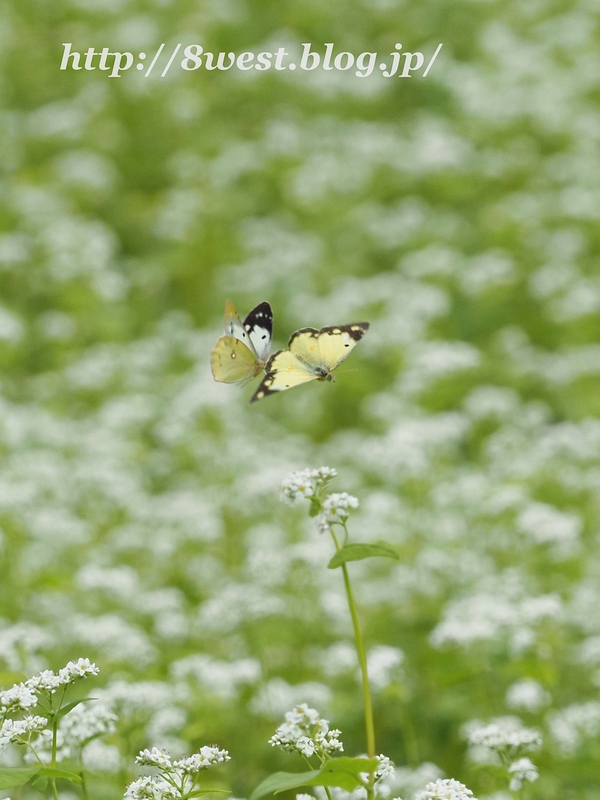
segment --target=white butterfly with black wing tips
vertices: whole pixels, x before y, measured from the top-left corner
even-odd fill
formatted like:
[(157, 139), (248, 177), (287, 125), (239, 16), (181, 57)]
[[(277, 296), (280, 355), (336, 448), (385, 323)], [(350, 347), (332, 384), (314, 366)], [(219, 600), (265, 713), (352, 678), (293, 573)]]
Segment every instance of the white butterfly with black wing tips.
[(332, 373), (349, 355), (371, 325), (367, 321), (345, 325), (326, 327), (319, 330), (312, 328), (304, 328), (297, 331), (290, 338), (287, 349), (276, 352), (269, 360), (265, 368), (266, 375), (250, 401), (254, 402), (274, 393), (285, 390), (312, 381), (330, 381), (334, 379)]
[(211, 353), (211, 368), (214, 378), (219, 382), (244, 384), (260, 373), (264, 367), (270, 352), (272, 336), (273, 316), (269, 303), (264, 301), (251, 310), (242, 322), (233, 304), (227, 299), (224, 323), (225, 335), (218, 340)]

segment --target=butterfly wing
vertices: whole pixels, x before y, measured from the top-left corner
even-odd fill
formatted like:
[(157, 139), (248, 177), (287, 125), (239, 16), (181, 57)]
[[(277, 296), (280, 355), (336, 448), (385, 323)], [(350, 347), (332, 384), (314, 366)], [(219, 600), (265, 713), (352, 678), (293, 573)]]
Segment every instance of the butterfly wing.
[(227, 299), (225, 308), (224, 325), (224, 329), (226, 337), (232, 337), (245, 344), (247, 348), (251, 350), (257, 358), (254, 346), (249, 334), (241, 320), (232, 302)]
[(228, 383), (245, 383), (257, 375), (262, 368), (262, 364), (257, 359), (253, 351), (237, 338), (233, 336), (223, 336), (217, 342), (211, 353), (210, 361), (212, 373), (216, 381)]
[(312, 328), (304, 328), (295, 332), (290, 339), (287, 350), (279, 351), (272, 356), (266, 366), (266, 375), (251, 400), (253, 402), (273, 393), (291, 388), (315, 380), (332, 380), (331, 373), (341, 362), (345, 360), (369, 328), (369, 322), (362, 322), (348, 325), (327, 327), (320, 330)]
[(249, 337), (253, 348), (259, 360), (265, 363), (269, 355), (271, 346), (273, 322), (273, 314), (269, 303), (264, 301), (249, 312), (244, 321), (243, 326)]
[(253, 396), (250, 402), (254, 402), (274, 393), (281, 391), (318, 379), (319, 375), (314, 372), (304, 361), (288, 350), (282, 350), (275, 353), (270, 359), (266, 366), (266, 375)]
[(320, 330), (317, 337), (319, 363), (330, 373), (347, 358), (369, 328), (369, 322), (362, 322), (347, 325), (326, 327)]
[(316, 377), (326, 378), (341, 362), (345, 360), (368, 329), (369, 323), (364, 322), (347, 325), (326, 327), (320, 330), (309, 328), (301, 329), (293, 334), (288, 345), (290, 351), (319, 374)]

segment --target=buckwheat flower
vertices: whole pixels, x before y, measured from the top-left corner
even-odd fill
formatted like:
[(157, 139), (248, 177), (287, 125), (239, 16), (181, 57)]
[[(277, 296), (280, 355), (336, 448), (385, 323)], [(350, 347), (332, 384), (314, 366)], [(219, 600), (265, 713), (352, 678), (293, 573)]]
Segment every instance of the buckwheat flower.
[(22, 720), (14, 720), (8, 719), (3, 722), (0, 728), (0, 749), (11, 743), (26, 743), (31, 738), (32, 734), (42, 731), (48, 723), (47, 718), (29, 715)]
[(285, 750), (298, 752), (307, 757), (311, 756), (316, 753), (319, 757), (328, 757), (333, 753), (343, 751), (343, 744), (338, 740), (342, 732), (336, 729), (329, 730), (329, 720), (322, 719), (316, 709), (310, 708), (304, 703), (285, 713), (285, 722), (280, 725), (269, 741), (272, 746), (280, 747)]
[(295, 472), (288, 476), (282, 483), (280, 489), (282, 500), (290, 504), (294, 504), (297, 500), (312, 497), (315, 493), (317, 487), (315, 478), (314, 480), (311, 470), (306, 469), (304, 470)]
[(163, 778), (159, 776), (149, 776), (145, 777), (141, 777), (127, 785), (124, 797), (133, 800), (177, 800), (182, 797), (181, 792)]
[(379, 764), (375, 774), (375, 778), (377, 781), (393, 777), (395, 772), (395, 768), (389, 757), (381, 754), (377, 757)]
[(323, 734), (319, 732), (315, 736), (315, 740), (319, 748), (328, 753), (328, 754), (332, 754), (336, 752), (343, 752), (344, 748), (342, 742), (338, 740), (342, 732), (338, 729), (333, 729)]
[(315, 742), (309, 737), (305, 736), (301, 736), (296, 740), (294, 744), (295, 748), (303, 755), (307, 757), (312, 756), (315, 752)]
[(312, 471), (313, 476), (316, 481), (320, 484), (324, 484), (328, 481), (337, 476), (337, 471), (333, 468), (324, 466)]
[(539, 749), (542, 743), (541, 735), (537, 730), (526, 728), (510, 729), (497, 723), (492, 723), (488, 725), (471, 731), (469, 737), (469, 744), (482, 746), (496, 752), (513, 756)]
[(25, 683), (25, 685), (34, 691), (47, 691), (54, 693), (63, 683), (60, 677), (51, 670), (45, 670), (28, 679)]
[(306, 793), (297, 793), (295, 799), (296, 800), (315, 800), (314, 796)]
[(157, 767), (162, 768), (171, 768), (172, 766), (171, 760), (169, 754), (164, 750), (153, 747), (152, 750), (147, 749), (140, 751), (139, 755), (135, 757), (135, 763), (140, 765)]
[(213, 765), (230, 760), (229, 754), (227, 750), (221, 750), (216, 746), (202, 746), (199, 751), (186, 758), (173, 762), (173, 766), (187, 774), (194, 774)]
[(510, 792), (519, 792), (525, 781), (532, 782), (537, 781), (539, 774), (537, 767), (532, 763), (530, 759), (525, 757), (520, 759), (509, 766), (508, 771), (512, 775), (509, 785)]
[(59, 670), (59, 678), (63, 684), (69, 684), (81, 677), (86, 677), (89, 675), (97, 675), (99, 671), (95, 664), (90, 662), (88, 658), (80, 658), (75, 662), (71, 661), (67, 663), (67, 665)]
[(37, 704), (37, 697), (34, 691), (24, 683), (19, 683), (7, 690), (0, 692), (0, 713), (5, 714), (12, 711), (21, 710), (27, 710), (33, 707)]
[(296, 706), (290, 711), (286, 712), (285, 717), (286, 722), (290, 725), (301, 726), (315, 725), (322, 721), (317, 710), (309, 707), (305, 702)]
[(426, 785), (425, 790), (418, 795), (416, 800), (475, 800), (471, 791), (463, 784), (453, 779), (439, 779)]
[(331, 524), (343, 524), (349, 515), (349, 509), (355, 509), (359, 507), (359, 502), (357, 498), (345, 492), (341, 493), (335, 493), (327, 496), (323, 502), (323, 513), (327, 522)]
[(311, 497), (330, 480), (337, 475), (336, 470), (328, 467), (322, 467), (318, 469), (307, 469), (291, 473), (282, 483), (280, 490), (283, 501), (293, 504), (297, 501), (302, 499)]

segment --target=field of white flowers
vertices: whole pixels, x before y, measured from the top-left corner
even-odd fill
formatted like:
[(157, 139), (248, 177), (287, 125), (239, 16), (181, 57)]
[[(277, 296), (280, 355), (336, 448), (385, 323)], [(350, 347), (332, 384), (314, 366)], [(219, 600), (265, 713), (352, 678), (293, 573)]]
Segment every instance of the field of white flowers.
[[(290, 472), (326, 465), (338, 471), (329, 488), (358, 498), (347, 525), (352, 541), (389, 541), (400, 557), (348, 564), (365, 639), (373, 697), (377, 751), (393, 760), (381, 796), (412, 800), (441, 777), (462, 782), (481, 800), (598, 800), (600, 796), (600, 141), (598, 0), (358, 0), (353, 3), (300, 0), (8, 0), (0, 12), (1, 85), (0, 154), (0, 686), (6, 689), (50, 668), (68, 684), (81, 657), (100, 669), (68, 690), (95, 698), (62, 717), (56, 759), (82, 751), (90, 800), (119, 798), (163, 747), (176, 760), (203, 751), (220, 787), (243, 799), (271, 772), (306, 768), (301, 759), (267, 743), (290, 709), (304, 702), (341, 731), (345, 755), (366, 753), (360, 675), (341, 571), (326, 569), (335, 548), (303, 508), (280, 503), (279, 488)], [(348, 73), (173, 71), (166, 77), (58, 70), (63, 41), (80, 47), (154, 50), (161, 42), (200, 41), (217, 52), (331, 42), (348, 51), (443, 48), (427, 79), (358, 78)], [(228, 297), (243, 314), (264, 299), (272, 304), (277, 348), (298, 328), (370, 320), (371, 328), (332, 383), (315, 383), (248, 405), (253, 390), (215, 383), (208, 363)], [(528, 757), (509, 780), (493, 736), (532, 738)], [(0, 769), (25, 764), (18, 734), (4, 726), (0, 735)], [(35, 786), (11, 787), (0, 779), (0, 797), (34, 798)], [(3, 718), (22, 719), (26, 708), (1, 695)], [(468, 798), (459, 782), (422, 797)], [(78, 787), (57, 780), (60, 800), (82, 796)], [(171, 798), (157, 783), (146, 796)]]

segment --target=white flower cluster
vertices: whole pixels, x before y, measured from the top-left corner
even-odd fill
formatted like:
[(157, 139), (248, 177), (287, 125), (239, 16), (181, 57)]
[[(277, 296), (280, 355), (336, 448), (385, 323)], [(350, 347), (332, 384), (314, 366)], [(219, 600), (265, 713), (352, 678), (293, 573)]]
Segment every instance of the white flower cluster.
[(395, 768), (393, 763), (390, 758), (382, 754), (377, 757), (379, 764), (375, 774), (375, 780), (378, 781), (392, 778), (395, 773)]
[(9, 690), (0, 691), (0, 714), (5, 715), (6, 713), (13, 712), (18, 710), (23, 711), (34, 707), (37, 703), (37, 695), (30, 687), (23, 683), (13, 685)]
[(61, 686), (65, 686), (70, 684), (81, 678), (99, 674), (99, 668), (87, 658), (80, 658), (76, 661), (69, 661), (65, 667), (61, 668), (57, 674), (50, 670), (45, 670), (29, 678), (25, 683), (19, 685), (25, 687), (34, 693), (44, 691), (48, 691), (53, 693)]
[(133, 800), (177, 800), (183, 796), (184, 793), (160, 776), (145, 776), (137, 779), (128, 784), (125, 792), (124, 797)]
[(511, 764), (507, 770), (511, 775), (509, 786), (510, 792), (519, 792), (525, 781), (529, 782), (533, 782), (537, 780), (539, 776), (538, 768), (533, 764), (529, 758), (524, 757)]
[(288, 751), (295, 751), (307, 757), (316, 754), (321, 757), (328, 757), (337, 751), (343, 752), (343, 745), (339, 738), (342, 731), (335, 729), (330, 730), (328, 720), (322, 719), (316, 710), (308, 707), (306, 702), (285, 713), (285, 722), (279, 726), (269, 742), (273, 746), (280, 747)]
[(349, 515), (349, 509), (355, 509), (359, 507), (359, 502), (357, 498), (345, 492), (327, 495), (322, 503), (322, 510), (317, 516), (316, 520), (318, 527), (320, 533), (326, 533), (330, 531), (332, 525), (337, 524), (344, 525)]
[[(0, 717), (4, 717), (0, 731), (0, 749), (11, 743), (29, 744), (34, 734), (42, 733), (41, 752), (46, 745), (49, 754), (50, 743), (42, 739), (49, 720), (45, 717), (28, 714), (21, 720), (6, 718), (7, 714), (17, 712), (28, 712), (38, 704), (38, 695), (43, 692), (54, 693), (60, 685), (65, 687), (81, 677), (98, 674), (99, 670), (89, 659), (80, 658), (75, 662), (71, 661), (56, 674), (50, 670), (45, 670), (24, 682), (13, 685), (10, 689), (0, 691)], [(87, 712), (73, 708), (71, 714), (80, 717)], [(99, 732), (95, 731), (85, 737), (88, 740), (99, 733), (109, 732), (107, 729)], [(66, 717), (62, 725), (69, 727)], [(85, 732), (89, 733), (89, 725)]]
[(315, 495), (320, 488), (337, 475), (337, 470), (324, 466), (318, 469), (306, 469), (291, 473), (282, 483), (280, 489), (282, 500), (291, 504), (295, 503), (299, 499), (309, 498)]
[(511, 730), (497, 723), (492, 723), (486, 726), (472, 730), (469, 735), (469, 744), (481, 746), (498, 753), (503, 753), (512, 757), (539, 749), (542, 743), (541, 735), (536, 729), (520, 728)]
[(0, 750), (11, 743), (27, 743), (31, 738), (33, 734), (38, 733), (44, 729), (48, 723), (48, 719), (40, 716), (32, 716), (30, 715), (21, 720), (17, 720), (5, 719), (0, 728)]
[(472, 791), (468, 789), (465, 785), (454, 779), (439, 779), (435, 781), (427, 784), (424, 791), (417, 796), (417, 800), (476, 800), (473, 796)]
[(49, 669), (33, 676), (24, 682), (14, 685), (9, 689), (0, 691), (0, 715), (16, 711), (26, 711), (37, 705), (37, 693), (45, 691), (54, 693), (58, 687), (67, 685), (82, 677), (89, 675), (97, 675), (99, 671), (97, 667), (87, 659), (80, 658), (75, 662), (71, 661), (56, 674)]
[(188, 795), (193, 789), (199, 773), (203, 770), (220, 763), (230, 760), (228, 752), (215, 746), (203, 746), (200, 750), (190, 756), (177, 760), (172, 761), (168, 752), (155, 747), (141, 751), (136, 758), (136, 763), (143, 766), (157, 767), (163, 774), (151, 776), (143, 776), (129, 783), (124, 796), (133, 800), (177, 800)]
[(323, 502), (322, 509), (322, 515), (327, 523), (332, 524), (343, 524), (349, 515), (349, 509), (358, 509), (359, 503), (357, 498), (345, 492), (341, 493), (336, 493), (328, 495)]
[(96, 676), (99, 672), (99, 668), (87, 658), (80, 658), (75, 662), (69, 661), (65, 667), (59, 670), (59, 679), (62, 684), (71, 684), (79, 678), (84, 678), (91, 675)]
[(199, 751), (183, 759), (172, 761), (168, 753), (155, 747), (151, 750), (145, 749), (136, 757), (136, 763), (140, 765), (157, 767), (169, 771), (179, 772), (191, 775), (216, 764), (231, 760), (227, 750), (220, 750), (215, 746), (203, 746)]

